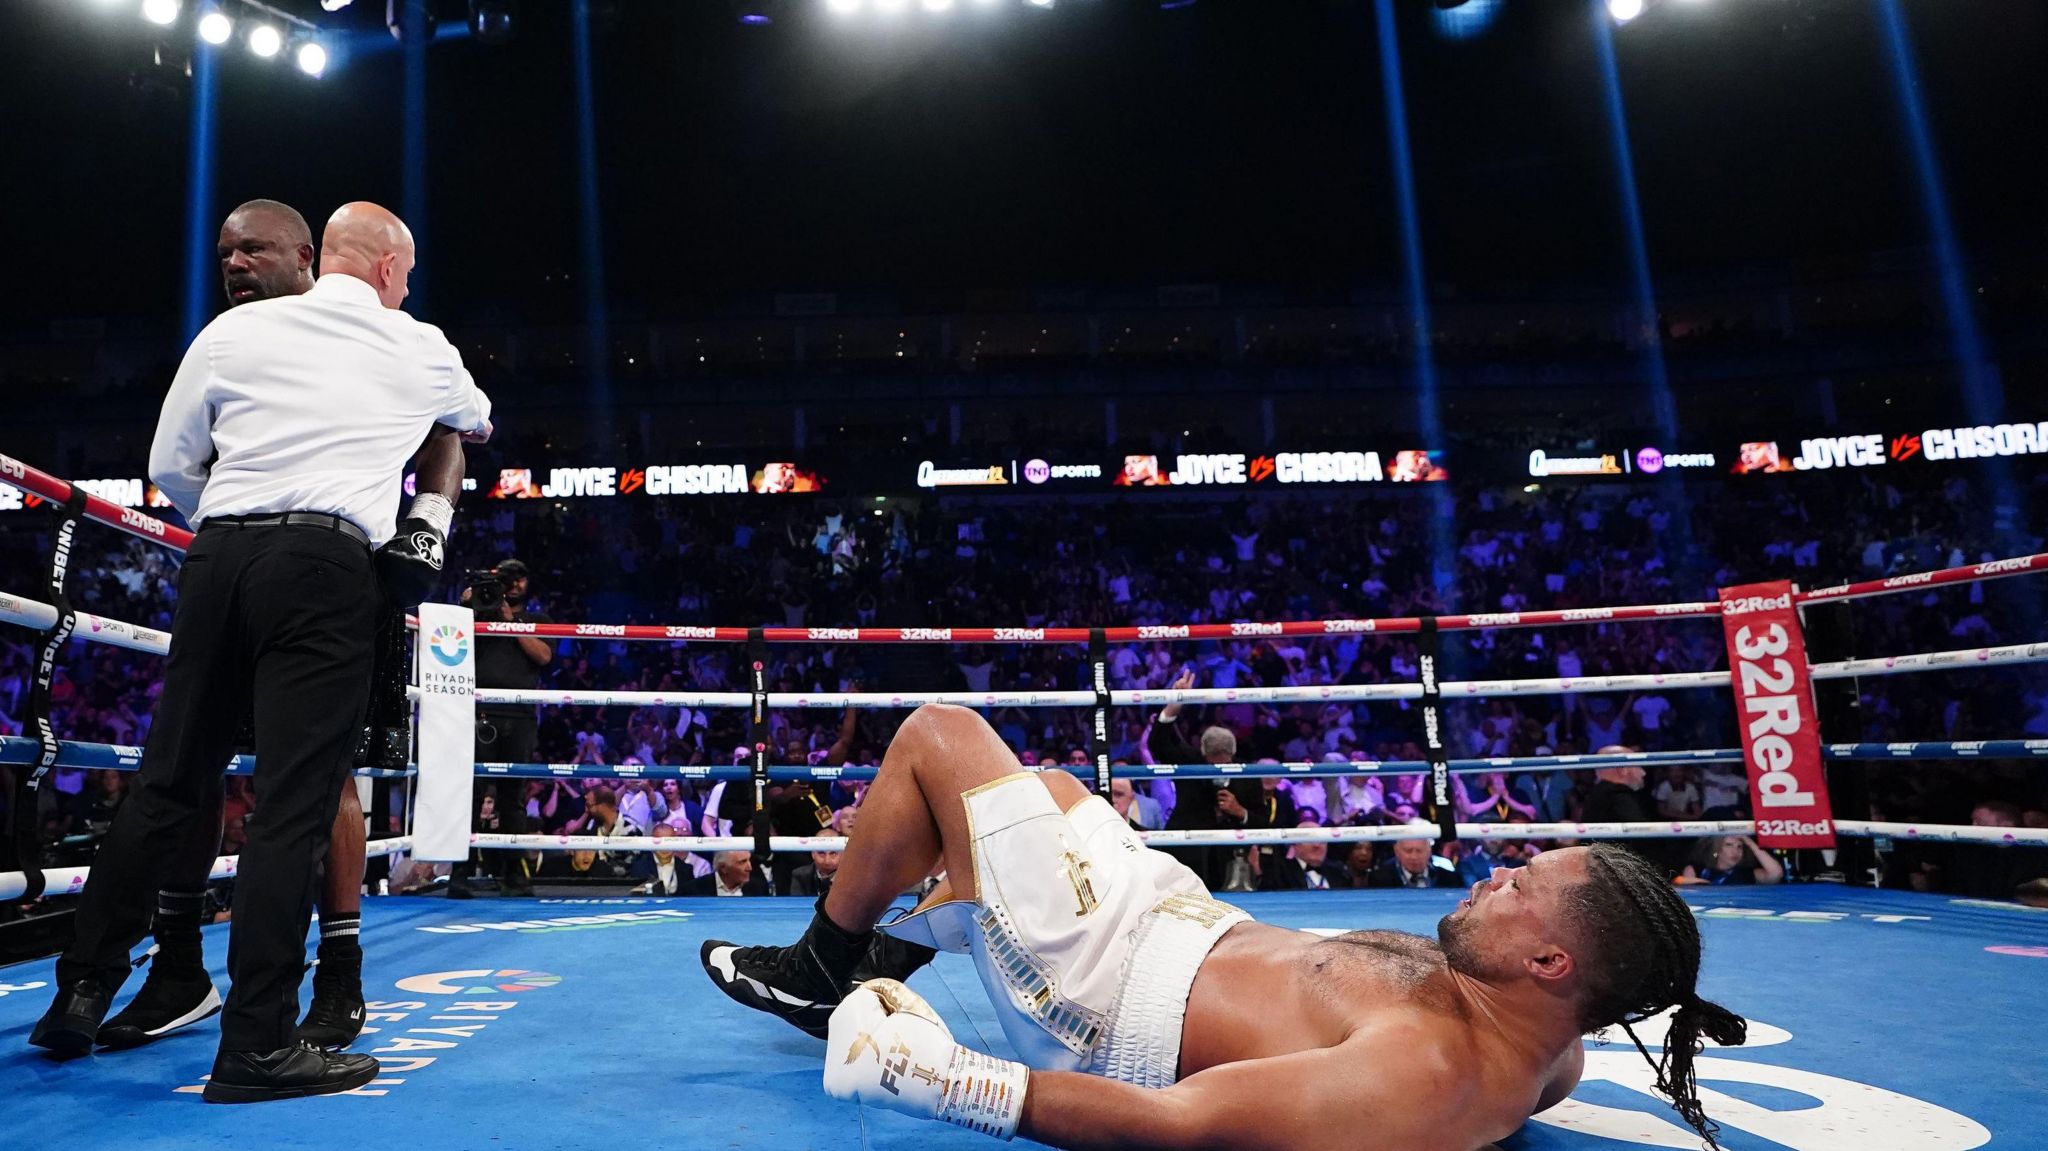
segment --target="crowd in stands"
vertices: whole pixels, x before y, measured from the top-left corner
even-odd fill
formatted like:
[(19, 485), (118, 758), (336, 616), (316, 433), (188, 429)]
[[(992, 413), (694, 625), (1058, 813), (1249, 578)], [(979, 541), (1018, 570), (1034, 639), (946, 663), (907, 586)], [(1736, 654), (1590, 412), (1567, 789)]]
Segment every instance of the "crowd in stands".
[[(1810, 587), (2041, 551), (2041, 536), (1973, 479), (1930, 471), (1926, 482), (1885, 481), (1866, 473), (1706, 484), (1547, 485), (1527, 493), (1462, 488), (1296, 496), (1065, 499), (468, 501), (459, 509), (449, 577), (517, 556), (531, 568), (530, 605), (559, 621), (743, 625), (1108, 626), (1504, 611), (1711, 599), (1716, 587), (1785, 577)], [(1517, 756), (1735, 745), (1728, 693), (1699, 689), (1505, 698), (1447, 704), (1451, 756)], [(1313, 638), (1131, 644), (1109, 651), (1112, 688), (1412, 683), (1419, 654), (1412, 636), (1357, 633)], [(816, 644), (771, 647), (767, 683), (776, 691), (1086, 688), (1089, 665), (1080, 646), (867, 646)], [(1700, 671), (1726, 666), (1717, 620), (1464, 631), (1445, 637), (1443, 677), (1451, 680)], [(2048, 670), (2021, 666), (1861, 680), (1855, 731), (1827, 730), (1829, 740), (2048, 738)], [(2041, 584), (2025, 578), (1891, 596), (1845, 608), (1854, 626), (1815, 660), (2038, 640), (2045, 625)], [(1229, 732), (1238, 762), (1421, 760), (1419, 715), (1403, 703), (1188, 707), (1179, 728), (1189, 741), (1211, 726)], [(730, 711), (561, 705), (539, 709), (539, 757), (556, 764), (728, 765), (744, 754), (740, 714)], [(1253, 853), (1222, 873), (1230, 886), (1418, 885), (1521, 862), (1552, 843), (1537, 840), (1281, 848)], [(1974, 760), (1871, 766), (1871, 798), (1879, 818), (2048, 826), (2048, 791), (2030, 764)], [(553, 780), (501, 787), (492, 803), (520, 801), (534, 831), (684, 835), (722, 831), (705, 784)], [(581, 640), (560, 642), (541, 682), (563, 689), (742, 690), (741, 650), (727, 645)], [(161, 671), (156, 657), (73, 642), (50, 694), (56, 729), (73, 739), (141, 744)], [(1268, 782), (1245, 806), (1254, 827), (1405, 821), (1419, 810), (1421, 775)], [(72, 568), (77, 606), (161, 628), (169, 623), (176, 557), (96, 530)], [(1461, 776), (1461, 815), (1493, 822), (1580, 820), (1617, 781), (1578, 771)], [(901, 711), (772, 713), (779, 763), (877, 764)], [(1645, 808), (1670, 819), (1749, 815), (1741, 769), (1652, 768), (1638, 786)], [(986, 716), (1026, 765), (1088, 763), (1086, 709), (1003, 709)], [(103, 829), (126, 784), (115, 774), (60, 772), (44, 798), (47, 836), (89, 836)], [(1669, 870), (1699, 882), (1774, 882), (1784, 874), (1778, 857), (1739, 837), (1673, 846)], [(1889, 852), (1886, 883), (1993, 895), (2011, 877), (1932, 846)], [(777, 827), (845, 829), (863, 788), (841, 783), (777, 792)], [(550, 854), (541, 875), (594, 875), (677, 889), (672, 857)], [(19, 733), (34, 661), (30, 633), (0, 632), (0, 732)], [(17, 525), (0, 534), (0, 587), (35, 588), (48, 539)], [(696, 888), (793, 890), (798, 867), (741, 876), (736, 859), (689, 867)], [(1154, 712), (1118, 708), (1108, 749), (1118, 763), (1150, 762)], [(1112, 795), (1139, 826), (1165, 826), (1177, 800), (1172, 785), (1146, 780)], [(1997, 866), (2048, 874), (2043, 848), (2008, 852)], [(815, 885), (837, 861), (806, 862)]]

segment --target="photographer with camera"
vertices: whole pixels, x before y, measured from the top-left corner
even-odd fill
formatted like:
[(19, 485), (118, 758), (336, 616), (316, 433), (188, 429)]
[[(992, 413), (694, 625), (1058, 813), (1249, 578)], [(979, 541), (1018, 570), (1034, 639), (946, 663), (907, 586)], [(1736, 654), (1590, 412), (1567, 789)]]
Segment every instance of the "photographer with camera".
[[(539, 670), (550, 662), (554, 650), (549, 642), (532, 636), (478, 635), (475, 658), (476, 681), (479, 688), (532, 689), (538, 686)], [(507, 558), (491, 569), (468, 573), (461, 601), (471, 607), (479, 621), (549, 623), (547, 614), (523, 610), (530, 592), (528, 567), (521, 561)], [(537, 718), (533, 705), (481, 704), (477, 706), (476, 759), (480, 762), (534, 762), (537, 755)], [(473, 816), (482, 811), (486, 795), (495, 795), (496, 832), (521, 835), (527, 831), (527, 814), (523, 800), (523, 784), (519, 780), (479, 781), (475, 785)], [(532, 870), (525, 851), (500, 851), (489, 853), (503, 895), (530, 895)], [(478, 853), (452, 870), (447, 892), (451, 898), (471, 898), (474, 893), (469, 884)]]

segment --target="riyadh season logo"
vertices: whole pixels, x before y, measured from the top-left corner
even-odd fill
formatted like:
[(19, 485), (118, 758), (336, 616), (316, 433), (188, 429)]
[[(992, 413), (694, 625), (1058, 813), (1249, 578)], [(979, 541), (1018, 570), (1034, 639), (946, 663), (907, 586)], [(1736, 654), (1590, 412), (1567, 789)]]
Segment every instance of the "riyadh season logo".
[(437, 627), (430, 638), (429, 649), (436, 660), (447, 667), (457, 667), (466, 657), (469, 650), (468, 635), (460, 628), (448, 625)]

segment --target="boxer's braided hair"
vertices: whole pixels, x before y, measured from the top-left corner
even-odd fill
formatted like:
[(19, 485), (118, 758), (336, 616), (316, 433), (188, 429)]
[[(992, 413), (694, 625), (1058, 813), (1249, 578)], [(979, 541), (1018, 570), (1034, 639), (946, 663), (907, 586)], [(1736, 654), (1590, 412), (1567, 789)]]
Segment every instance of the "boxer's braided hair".
[[(1742, 1045), (1746, 1037), (1746, 1020), (1695, 993), (1703, 946), (1694, 917), (1663, 872), (1643, 857), (1613, 843), (1600, 843), (1590, 846), (1589, 878), (1568, 897), (1568, 906), (1591, 950), (1583, 966), (1586, 984), (1577, 1022), (1581, 1032), (1592, 1032), (1619, 1023), (1657, 1072), (1656, 1087), (1709, 1146), (1718, 1150), (1717, 1125), (1707, 1118), (1697, 1095), (1693, 1064), (1707, 1037), (1724, 1046)], [(1661, 1060), (1651, 1057), (1631, 1025), (1676, 1006)]]

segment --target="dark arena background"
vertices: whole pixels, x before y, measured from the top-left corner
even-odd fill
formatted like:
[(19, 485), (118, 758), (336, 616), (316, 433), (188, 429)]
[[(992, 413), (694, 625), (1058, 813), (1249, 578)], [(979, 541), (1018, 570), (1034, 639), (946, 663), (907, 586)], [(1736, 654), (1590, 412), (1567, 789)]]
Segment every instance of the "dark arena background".
[[(2048, 252), (2048, 4), (2022, 0), (11, 0), (0, 6), (8, 263), (0, 342), (0, 1147), (585, 1148), (970, 1148), (987, 1138), (826, 1094), (820, 1042), (726, 1000), (698, 960), (706, 940), (788, 943), (813, 922), (892, 737), (921, 704), (974, 708), (1027, 771), (1068, 772), (1259, 921), (1315, 932), (1436, 931), (1438, 920), (1543, 854), (1614, 839), (1663, 869), (1705, 941), (1699, 993), (1750, 1020), (1748, 1042), (1699, 1054), (1698, 1093), (1726, 1151), (2048, 1149)], [(418, 254), (403, 310), (441, 330), (491, 404), (492, 436), (471, 444), (437, 580), (410, 622), (388, 615), (383, 680), (353, 761), (367, 839), (358, 953), (322, 893), (293, 1010), (360, 963), (359, 1053), (376, 1075), (347, 1093), (250, 1108), (202, 1107), (225, 1014), (63, 1061), (32, 1045), (104, 843), (168, 801), (144, 781), (171, 755), (159, 714), (193, 526), (152, 479), (159, 414), (243, 267), (222, 220), (260, 198), (322, 225), (344, 202), (373, 201), (405, 220)], [(1506, 1151), (1701, 1147), (1620, 1028), (1588, 1037), (1576, 1090), (1495, 1144)], [(196, 936), (142, 938), (114, 1011), (195, 937), (220, 995), (272, 789), (256, 726), (238, 725)], [(971, 959), (945, 953), (910, 979), (964, 1046), (1020, 1059)], [(333, 880), (325, 826), (280, 871), (309, 908)], [(311, 577), (258, 597), (317, 615), (334, 585)], [(336, 379), (332, 429), (369, 419), (375, 396)], [(427, 485), (410, 469), (380, 477), (395, 516)], [(1655, 1059), (1670, 1019), (1656, 1013), (1633, 1028)], [(363, 466), (329, 446), (307, 468)]]

